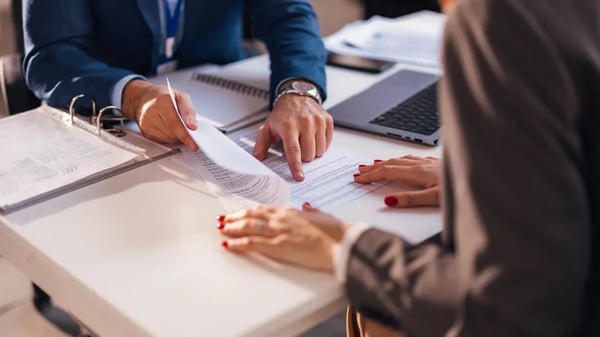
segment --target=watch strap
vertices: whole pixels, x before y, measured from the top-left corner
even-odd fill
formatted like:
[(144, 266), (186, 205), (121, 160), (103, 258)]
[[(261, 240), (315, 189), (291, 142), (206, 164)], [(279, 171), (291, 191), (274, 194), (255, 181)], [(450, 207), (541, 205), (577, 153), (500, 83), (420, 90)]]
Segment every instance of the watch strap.
[[(317, 86), (307, 81), (303, 81), (314, 88), (309, 91), (302, 91), (297, 89), (293, 87), (293, 82), (284, 86), (276, 97), (273, 102), (274, 107), (277, 102), (283, 95), (291, 94), (313, 98), (320, 106), (322, 104), (322, 100), (320, 92)], [(314, 90), (314, 93), (309, 92)]]

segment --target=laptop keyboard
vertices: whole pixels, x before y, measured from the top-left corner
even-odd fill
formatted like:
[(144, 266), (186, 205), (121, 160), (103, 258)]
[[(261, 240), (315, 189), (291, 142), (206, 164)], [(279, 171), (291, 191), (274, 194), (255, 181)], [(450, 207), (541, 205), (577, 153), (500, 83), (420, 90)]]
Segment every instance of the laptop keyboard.
[(437, 100), (437, 89), (436, 84), (432, 84), (406, 100), (370, 121), (370, 123), (420, 134), (427, 135), (433, 134), (440, 126), (438, 117)]

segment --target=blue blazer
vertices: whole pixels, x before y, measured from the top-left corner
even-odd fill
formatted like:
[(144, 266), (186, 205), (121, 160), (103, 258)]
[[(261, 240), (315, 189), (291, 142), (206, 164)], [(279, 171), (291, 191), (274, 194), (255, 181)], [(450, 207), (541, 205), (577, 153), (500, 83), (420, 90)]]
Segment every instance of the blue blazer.
[[(111, 105), (111, 96), (114, 85), (125, 76), (136, 74), (144, 76), (153, 76), (163, 42), (159, 4), (158, 0), (25, 0), (24, 11), (24, 25), (26, 53), (23, 66), (28, 85), (37, 96), (48, 104), (63, 108), (67, 107), (72, 97), (81, 93), (93, 96), (99, 106)], [(243, 5), (247, 7), (256, 37), (265, 42), (271, 56), (271, 98), (279, 82), (290, 77), (303, 77), (316, 83), (325, 95), (325, 50), (321, 40), (316, 16), (308, 0), (185, 0), (183, 35), (177, 53), (180, 68), (207, 63), (223, 64), (239, 60), (245, 57), (242, 47), (242, 21)]]

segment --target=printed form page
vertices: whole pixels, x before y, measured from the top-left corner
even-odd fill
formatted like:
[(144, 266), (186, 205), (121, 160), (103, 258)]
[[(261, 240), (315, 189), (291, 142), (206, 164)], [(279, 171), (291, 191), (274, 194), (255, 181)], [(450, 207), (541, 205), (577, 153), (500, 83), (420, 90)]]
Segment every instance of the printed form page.
[[(303, 163), (305, 178), (303, 182), (298, 182), (293, 179), (283, 152), (283, 148), (280, 144), (276, 149), (272, 147), (263, 163), (268, 168), (287, 182), (290, 188), (290, 198), (288, 205), (299, 209), (304, 202), (309, 202), (313, 206), (326, 211), (334, 209), (378, 188), (382, 184), (356, 184), (353, 179), (353, 174), (358, 172), (358, 165), (367, 162), (334, 147), (330, 147), (322, 157), (316, 159), (311, 162)], [(256, 132), (251, 132), (235, 139), (236, 143), (248, 152), (252, 153), (256, 137)]]

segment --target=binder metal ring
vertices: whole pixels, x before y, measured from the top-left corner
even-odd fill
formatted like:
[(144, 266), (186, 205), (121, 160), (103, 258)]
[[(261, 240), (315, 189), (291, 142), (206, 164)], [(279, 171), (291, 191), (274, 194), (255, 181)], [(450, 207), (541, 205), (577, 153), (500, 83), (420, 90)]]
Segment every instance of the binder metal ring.
[[(77, 114), (75, 107), (76, 102), (80, 99), (85, 97), (90, 98), (92, 110), (91, 108), (90, 124), (96, 127), (97, 134), (100, 135), (102, 129), (104, 129), (113, 135), (119, 137), (126, 135), (124, 123), (126, 117), (122, 117), (120, 108), (113, 106), (108, 106), (104, 107), (98, 111), (96, 109), (96, 103), (94, 99), (84, 94), (80, 94), (72, 98), (69, 107), (70, 122), (72, 126)], [(108, 115), (104, 115), (107, 110), (114, 110), (118, 112), (120, 116)], [(103, 128), (103, 123), (108, 123), (110, 126)], [(120, 124), (120, 127), (114, 127), (115, 122)]]
[[(72, 126), (73, 124), (75, 115), (76, 115), (75, 107), (75, 103), (80, 99), (85, 97), (89, 97), (84, 94), (79, 94), (81, 95), (74, 96), (71, 101), (69, 105), (69, 109), (68, 109), (70, 117), (70, 122)], [(92, 114), (92, 124), (95, 124), (93, 119), (96, 113), (96, 104), (95, 100), (91, 97), (88, 98), (91, 100), (92, 110), (91, 108)]]
[(111, 110), (117, 111), (122, 116), (121, 109), (115, 106), (106, 106), (99, 111), (95, 121), (98, 134), (99, 135), (101, 134), (102, 126), (102, 122), (119, 122), (120, 127), (115, 127), (111, 125), (111, 127), (104, 129), (115, 136), (120, 137), (126, 135), (124, 121), (126, 117), (118, 116), (104, 116), (104, 112)]

